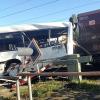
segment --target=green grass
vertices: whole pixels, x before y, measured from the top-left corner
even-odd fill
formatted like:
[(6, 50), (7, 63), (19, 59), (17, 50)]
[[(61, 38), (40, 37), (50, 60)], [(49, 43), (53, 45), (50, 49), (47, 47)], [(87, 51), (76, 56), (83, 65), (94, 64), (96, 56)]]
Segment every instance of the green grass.
[(50, 95), (52, 91), (57, 90), (62, 87), (63, 87), (63, 86), (62, 82), (58, 81), (48, 81), (46, 82), (41, 82), (37, 84), (32, 86), (33, 88), (33, 96), (36, 97), (42, 97), (49, 96)]
[(100, 81), (92, 80), (83, 80), (80, 82), (75, 80), (70, 83), (72, 83), (76, 84), (75, 85), (74, 89), (80, 89), (90, 92), (95, 92), (100, 91)]
[[(33, 84), (32, 87), (32, 93), (33, 97), (42, 97), (49, 96), (50, 95), (52, 91), (57, 90), (62, 87), (63, 87), (63, 86), (62, 82), (58, 81), (47, 81), (45, 82), (40, 82), (36, 84)], [(23, 88), (22, 86), (21, 91), (21, 96), (23, 97), (27, 97), (28, 95), (28, 91), (27, 87), (25, 87)]]
[[(78, 91), (82, 90), (80, 91), (93, 92), (99, 92), (100, 94), (100, 81), (83, 80), (80, 82), (75, 80), (70, 82), (61, 81), (57, 81), (51, 80), (53, 81), (39, 82), (35, 84), (32, 84), (32, 92), (33, 98), (42, 98), (51, 96), (51, 95), (54, 91), (58, 91), (59, 89), (64, 88), (64, 85), (67, 84), (66, 86), (70, 85), (68, 86), (71, 86), (67, 88), (66, 92), (67, 90), (68, 92), (68, 88), (72, 91)], [(29, 97), (28, 90), (28, 86), (20, 86), (20, 93), (22, 98), (24, 98), (21, 100), (27, 100)], [(13, 93), (13, 95), (9, 97), (7, 97), (1, 100), (15, 100), (16, 96), (15, 97)]]

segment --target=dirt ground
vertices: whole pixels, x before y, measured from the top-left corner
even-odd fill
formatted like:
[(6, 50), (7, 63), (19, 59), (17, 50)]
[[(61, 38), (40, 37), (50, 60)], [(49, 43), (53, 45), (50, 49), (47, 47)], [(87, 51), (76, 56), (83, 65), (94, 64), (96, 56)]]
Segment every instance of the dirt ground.
[(96, 93), (92, 92), (88, 92), (80, 90), (69, 90), (65, 88), (64, 89), (60, 89), (60, 90), (52, 93), (50, 97), (45, 98), (45, 100), (100, 100), (100, 91), (96, 92), (98, 93), (94, 92)]

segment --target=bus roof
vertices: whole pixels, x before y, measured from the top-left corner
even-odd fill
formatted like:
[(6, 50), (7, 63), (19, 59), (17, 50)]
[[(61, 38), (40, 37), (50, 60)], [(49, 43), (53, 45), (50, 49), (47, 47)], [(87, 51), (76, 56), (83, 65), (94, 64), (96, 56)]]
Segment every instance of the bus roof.
[(18, 25), (10, 26), (0, 27), (0, 33), (7, 33), (11, 32), (24, 31), (33, 31), (37, 30), (48, 29), (46, 30), (51, 29), (59, 28), (68, 27), (70, 22), (50, 22), (52, 23), (48, 23), (34, 24), (28, 24)]

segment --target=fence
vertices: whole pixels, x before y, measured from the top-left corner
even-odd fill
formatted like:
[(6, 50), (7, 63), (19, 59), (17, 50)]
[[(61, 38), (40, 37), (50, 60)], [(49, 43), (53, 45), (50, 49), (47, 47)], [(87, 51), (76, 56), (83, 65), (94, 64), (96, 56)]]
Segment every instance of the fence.
[[(29, 91), (29, 100), (34, 100), (32, 99), (32, 89), (31, 89), (31, 76), (79, 76), (79, 75), (82, 75), (82, 76), (100, 76), (100, 71), (95, 71), (95, 72), (55, 72), (55, 73), (52, 73), (52, 72), (45, 72), (45, 73), (20, 73), (20, 74), (18, 74), (18, 76), (27, 76), (28, 80), (27, 81), (28, 81), (28, 88), (29, 90), (28, 90)], [(18, 100), (20, 100), (20, 93), (19, 93), (20, 91), (17, 91), (17, 98), (18, 98)], [(19, 85), (17, 81), (17, 89), (19, 90), (19, 86), (18, 86)], [(17, 80), (18, 81), (18, 80)]]
[(0, 80), (3, 80), (12, 82), (16, 82), (16, 86), (17, 100), (21, 100), (20, 97), (20, 89), (19, 76), (26, 76), (27, 78), (28, 87), (29, 95), (29, 100), (33, 100), (32, 94), (31, 81), (31, 77), (34, 76), (80, 76), (78, 75), (87, 76), (100, 76), (100, 71), (97, 71), (93, 72), (54, 72), (56, 73), (52, 72), (38, 73), (22, 73), (18, 74), (18, 77), (10, 77), (6, 76), (0, 77)]
[(28, 88), (29, 94), (29, 100), (33, 100), (32, 98), (32, 94), (31, 81), (31, 77), (34, 76), (67, 76), (71, 77), (72, 76), (76, 78), (74, 79), (79, 79), (81, 82), (81, 77), (79, 76), (100, 76), (100, 71), (94, 72), (79, 72), (81, 71), (81, 67), (80, 63), (89, 62), (91, 61), (91, 56), (81, 57), (77, 54), (73, 54), (75, 55), (68, 55), (59, 61), (59, 60), (55, 62), (60, 64), (64, 63), (66, 64), (68, 68), (68, 72), (49, 72), (35, 73), (22, 73), (18, 74), (18, 77), (8, 77), (4, 76), (6, 77), (0, 77), (5, 79), (8, 80), (12, 80), (16, 82), (16, 88), (17, 92), (16, 90), (17, 94), (17, 100), (21, 100), (20, 97), (20, 91), (19, 87), (20, 85), (19, 82), (20, 84), (19, 79), (20, 76), (24, 76), (27, 77)]

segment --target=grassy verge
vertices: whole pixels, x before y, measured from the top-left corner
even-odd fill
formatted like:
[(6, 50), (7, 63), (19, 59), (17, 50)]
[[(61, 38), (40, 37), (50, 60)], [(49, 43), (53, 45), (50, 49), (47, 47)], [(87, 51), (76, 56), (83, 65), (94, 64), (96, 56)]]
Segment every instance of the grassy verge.
[(74, 85), (72, 86), (74, 90), (75, 89), (80, 89), (84, 90), (88, 92), (95, 92), (100, 91), (100, 81), (92, 80), (82, 80), (81, 82), (77, 81), (73, 80), (75, 81), (73, 81), (70, 83)]
[[(36, 84), (33, 84), (32, 87), (32, 91), (33, 95), (32, 93), (33, 97), (42, 97), (49, 96), (50, 95), (52, 91), (57, 90), (62, 87), (63, 87), (63, 83), (59, 81), (48, 81), (46, 82), (40, 82)], [(21, 88), (21, 96), (24, 97), (28, 95), (28, 93), (27, 89), (23, 88), (22, 90)]]
[[(100, 93), (100, 81), (83, 80), (81, 82), (77, 81), (73, 80), (75, 81), (70, 82), (58, 81), (53, 81), (55, 80), (51, 81), (41, 82), (34, 84), (32, 84), (32, 94), (34, 98), (41, 98), (50, 97), (53, 92), (54, 94), (54, 91), (59, 92), (59, 91), (62, 87), (64, 89), (65, 87), (65, 91), (68, 91), (66, 92), (67, 94), (70, 93), (72, 91), (81, 91), (79, 90), (89, 92), (95, 92), (93, 93), (98, 92)], [(20, 89), (21, 97), (23, 98), (20, 100), (28, 100), (29, 96), (28, 91), (28, 87), (26, 86), (21, 86)], [(14, 97), (15, 93), (12, 93), (14, 94), (9, 97), (7, 97), (1, 100), (15, 100), (16, 96), (15, 95)], [(69, 92), (68, 90), (69, 88)], [(45, 100), (44, 98), (43, 100)]]

